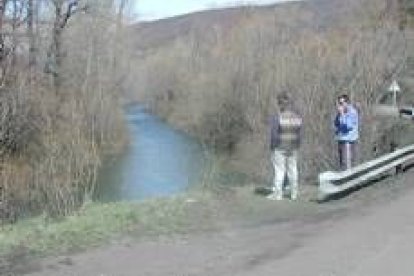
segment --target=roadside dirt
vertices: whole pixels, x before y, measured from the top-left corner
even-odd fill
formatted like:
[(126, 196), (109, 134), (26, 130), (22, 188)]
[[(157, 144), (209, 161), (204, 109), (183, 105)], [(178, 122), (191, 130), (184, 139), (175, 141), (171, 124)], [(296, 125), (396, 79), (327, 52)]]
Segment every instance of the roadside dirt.
[[(143, 275), (147, 276), (166, 275), (170, 276), (221, 275), (299, 275), (316, 275), (320, 276), (355, 275), (365, 276), (370, 275), (414, 275), (414, 264), (410, 259), (414, 252), (414, 174), (412, 170), (401, 175), (381, 181), (339, 199), (320, 204), (310, 201), (305, 197), (300, 201), (269, 202), (255, 194), (256, 200), (267, 202), (259, 210), (252, 207), (241, 210), (232, 206), (234, 202), (223, 199), (221, 216), (216, 219), (222, 227), (217, 231), (210, 231), (172, 237), (160, 237), (152, 240), (138, 241), (131, 239), (119, 241), (111, 245), (75, 255), (59, 256), (41, 260), (16, 260), (12, 275), (46, 276), (50, 275), (85, 276), (132, 276)], [(236, 215), (245, 212), (242, 216)]]

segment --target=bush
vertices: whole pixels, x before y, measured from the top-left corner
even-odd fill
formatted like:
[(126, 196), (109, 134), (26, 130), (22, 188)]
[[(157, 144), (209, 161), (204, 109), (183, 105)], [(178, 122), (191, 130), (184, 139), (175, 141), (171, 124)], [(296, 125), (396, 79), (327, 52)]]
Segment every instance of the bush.
[(236, 146), (243, 136), (247, 135), (251, 130), (246, 120), (245, 115), (240, 105), (235, 102), (228, 101), (221, 104), (217, 111), (213, 113), (206, 114), (203, 116), (203, 120), (201, 124), (199, 133), (205, 143), (212, 145), (217, 151), (233, 152)]

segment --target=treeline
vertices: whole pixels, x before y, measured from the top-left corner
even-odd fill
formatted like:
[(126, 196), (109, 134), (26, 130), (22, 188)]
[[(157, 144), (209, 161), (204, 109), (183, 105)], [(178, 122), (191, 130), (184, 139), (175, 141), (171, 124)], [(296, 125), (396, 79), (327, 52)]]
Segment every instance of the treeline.
[(14, 218), (21, 214), (44, 212), (49, 215), (64, 215), (71, 212), (93, 194), (97, 170), (104, 156), (121, 150), (126, 141), (122, 113), (119, 100), (119, 92), (123, 89), (122, 82), (127, 71), (129, 51), (125, 26), (125, 12), (128, 7), (128, 0), (94, 0), (90, 1), (58, 0), (0, 0), (0, 218)]
[(400, 24), (401, 28), (413, 27), (414, 25), (414, 1), (412, 0), (398, 0), (398, 4), (400, 12), (399, 16), (400, 20)]
[(220, 27), (219, 23), (208, 30), (195, 30), (156, 50), (145, 54), (137, 61), (135, 84), (139, 99), (145, 99), (156, 112), (174, 124), (192, 133), (221, 152), (231, 152), (231, 160), (238, 169), (264, 177), (270, 176), (268, 161), (268, 116), (276, 111), (275, 98), (280, 91), (287, 90), (294, 97), (296, 107), (305, 119), (304, 142), (301, 165), (302, 181), (314, 183), (317, 172), (333, 168), (336, 150), (332, 132), (332, 119), (335, 99), (339, 94), (348, 93), (357, 104), (362, 120), (361, 159), (368, 159), (379, 152), (372, 151), (390, 130), (383, 125), (377, 125), (372, 110), (373, 105), (390, 80), (400, 73), (407, 58), (405, 31), (400, 28), (397, 18), (398, 8), (390, 8), (388, 0), (352, 0), (346, 1), (330, 1), (336, 3), (334, 16), (322, 18), (304, 3), (287, 4), (264, 13), (248, 7), (243, 10), (237, 22), (230, 27)]

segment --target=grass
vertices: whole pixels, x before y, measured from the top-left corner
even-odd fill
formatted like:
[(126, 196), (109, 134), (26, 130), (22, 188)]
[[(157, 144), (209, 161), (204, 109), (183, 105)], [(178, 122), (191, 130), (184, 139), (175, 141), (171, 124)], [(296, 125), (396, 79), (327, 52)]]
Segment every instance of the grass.
[[(165, 235), (180, 233), (190, 230), (194, 225), (194, 217), (199, 215), (194, 213), (194, 205), (203, 206), (210, 206), (209, 194), (193, 193), (190, 198), (189, 194), (170, 198), (156, 199), (139, 202), (95, 203), (87, 204), (73, 215), (57, 220), (49, 220), (43, 216), (20, 221), (16, 224), (3, 226), (0, 232), (0, 255), (7, 255), (20, 248), (24, 247), (25, 251), (31, 254), (42, 255), (55, 254), (80, 250), (95, 246), (101, 245), (108, 241), (129, 233), (134, 233), (134, 236)], [(208, 209), (196, 207), (201, 212)]]
[(314, 195), (317, 187), (306, 185), (301, 187), (301, 200), (294, 202), (288, 200), (281, 202), (268, 201), (261, 195), (255, 192), (258, 187), (263, 187), (268, 185), (265, 181), (249, 177), (239, 173), (232, 173), (214, 172), (215, 177), (207, 181), (215, 183), (213, 188), (209, 186), (199, 189), (194, 189), (180, 195), (166, 198), (152, 199), (136, 202), (88, 203), (71, 216), (53, 220), (43, 216), (18, 221), (16, 224), (4, 225), (0, 230), (0, 257), (4, 256), (9, 259), (17, 254), (32, 256), (46, 256), (77, 252), (107, 244), (112, 241), (127, 238), (139, 239), (224, 229), (228, 227), (252, 226), (267, 223), (284, 222), (311, 216), (328, 211), (332, 208), (323, 208), (310, 200)]
[(320, 212), (320, 207), (308, 200), (276, 202), (265, 200), (263, 196), (255, 193), (256, 184), (252, 183), (237, 187), (227, 188), (220, 191), (191, 191), (185, 194), (173, 197), (147, 200), (139, 202), (91, 203), (86, 204), (77, 212), (71, 216), (54, 220), (50, 220), (43, 216), (19, 221), (15, 224), (2, 226), (0, 233), (0, 256), (13, 256), (17, 252), (37, 256), (44, 256), (82, 251), (89, 248), (107, 244), (111, 241), (126, 237), (131, 237), (135, 239), (183, 234), (221, 229), (237, 226), (249, 226), (274, 221), (286, 221)]

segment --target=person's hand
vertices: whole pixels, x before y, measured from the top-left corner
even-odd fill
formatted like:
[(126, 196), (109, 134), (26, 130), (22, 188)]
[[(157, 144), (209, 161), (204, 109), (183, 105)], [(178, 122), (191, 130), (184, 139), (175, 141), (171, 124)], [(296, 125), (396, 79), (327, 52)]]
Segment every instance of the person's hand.
[(337, 106), (337, 110), (339, 114), (344, 114), (345, 112), (345, 107), (342, 105), (338, 104)]

